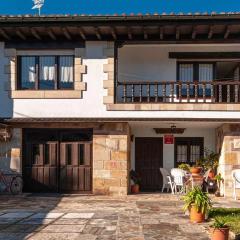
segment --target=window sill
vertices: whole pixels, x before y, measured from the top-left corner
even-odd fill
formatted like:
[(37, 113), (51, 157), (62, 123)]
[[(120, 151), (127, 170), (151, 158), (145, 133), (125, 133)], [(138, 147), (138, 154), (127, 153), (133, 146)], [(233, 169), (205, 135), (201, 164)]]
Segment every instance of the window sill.
[(78, 99), (82, 97), (82, 91), (80, 90), (16, 90), (10, 92), (10, 97), (13, 99)]

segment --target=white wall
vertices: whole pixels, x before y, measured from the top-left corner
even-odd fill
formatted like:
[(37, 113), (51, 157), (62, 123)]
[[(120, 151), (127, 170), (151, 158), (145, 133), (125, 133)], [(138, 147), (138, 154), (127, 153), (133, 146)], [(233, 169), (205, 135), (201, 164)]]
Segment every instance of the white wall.
[[(190, 128), (186, 128), (185, 132), (182, 134), (176, 134), (173, 136), (178, 137), (204, 137), (204, 147), (205, 147), (213, 151), (215, 151), (215, 128), (210, 128), (204, 127), (200, 128), (194, 127)], [(134, 134), (134, 140), (131, 144), (131, 168), (135, 169), (135, 138), (138, 137), (162, 137), (164, 136), (160, 134), (156, 134), (154, 130), (153, 131), (153, 127), (158, 127), (156, 126), (149, 126), (149, 123), (141, 123), (143, 124), (139, 124), (136, 126), (132, 125), (131, 128), (131, 132), (133, 136)], [(164, 144), (163, 142), (163, 167), (169, 170), (174, 167), (174, 144)]]
[[(83, 64), (87, 65), (87, 74), (83, 74), (83, 81), (87, 83), (87, 91), (83, 92), (83, 99), (16, 99), (12, 101), (7, 97), (7, 93), (4, 89), (5, 76), (3, 73), (3, 66), (7, 60), (3, 56), (3, 44), (0, 44), (0, 117), (62, 117), (97, 118), (101, 117), (120, 118), (126, 118), (130, 117), (139, 118), (183, 118), (185, 119), (193, 117), (192, 112), (170, 111), (133, 111), (129, 112), (123, 111), (106, 111), (106, 107), (103, 103), (103, 96), (106, 95), (106, 90), (103, 89), (103, 80), (107, 79), (107, 74), (103, 72), (103, 64), (107, 64), (107, 60), (103, 56), (103, 49), (107, 46), (107, 42), (86, 42), (86, 55)], [(152, 68), (152, 75), (171, 79), (175, 77), (176, 73), (176, 67), (175, 60), (168, 60), (168, 51), (236, 51), (240, 48), (240, 44), (228, 46), (226, 45), (218, 45), (218, 47), (211, 45), (185, 46), (187, 45), (155, 46), (151, 45), (145, 46), (141, 46), (123, 47), (120, 51), (120, 56), (123, 57), (125, 65), (135, 64), (136, 69), (138, 69), (144, 78), (149, 77), (148, 72), (148, 68)], [(194, 111), (194, 118), (240, 118), (240, 112), (216, 112)], [(136, 58), (132, 53), (139, 52), (138, 60), (137, 64), (134, 63)], [(154, 62), (147, 63), (151, 55), (154, 57)], [(122, 72), (126, 68), (123, 65)], [(148, 58), (144, 59), (145, 53)], [(129, 51), (129, 56), (125, 54)], [(156, 59), (159, 64), (155, 64)], [(127, 62), (128, 56), (130, 60)]]

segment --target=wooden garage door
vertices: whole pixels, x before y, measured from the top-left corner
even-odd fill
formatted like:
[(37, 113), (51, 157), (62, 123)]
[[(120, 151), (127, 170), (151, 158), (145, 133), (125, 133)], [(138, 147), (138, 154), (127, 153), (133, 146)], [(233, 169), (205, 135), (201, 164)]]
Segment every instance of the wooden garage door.
[(163, 143), (162, 138), (136, 138), (135, 141), (135, 161), (136, 169), (137, 173), (139, 173), (141, 177), (141, 190), (144, 191), (153, 191), (158, 190), (161, 188), (162, 184), (162, 180), (159, 168), (162, 167), (163, 163)]
[(92, 150), (92, 144), (84, 142), (65, 142), (60, 144), (60, 191), (65, 192), (78, 191), (91, 192), (91, 164), (92, 160), (91, 156)]
[(34, 142), (32, 143), (27, 143), (25, 147), (25, 153), (23, 170), (24, 190), (32, 192), (57, 192), (58, 190), (58, 143), (56, 142)]
[[(91, 138), (91, 131), (90, 133), (85, 130), (50, 130), (45, 130), (26, 130), (24, 135), (23, 152), (23, 169), (24, 191), (27, 192), (80, 192), (89, 193), (92, 189), (92, 141), (88, 141), (87, 139)], [(81, 141), (76, 141), (79, 139), (84, 139)], [(55, 141), (47, 141), (50, 139)]]

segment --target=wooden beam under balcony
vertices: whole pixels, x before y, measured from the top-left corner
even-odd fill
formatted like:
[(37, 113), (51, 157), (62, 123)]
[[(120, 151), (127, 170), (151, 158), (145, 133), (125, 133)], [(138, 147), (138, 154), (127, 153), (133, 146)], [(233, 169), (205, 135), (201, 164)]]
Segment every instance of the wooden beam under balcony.
[(197, 30), (196, 27), (193, 27), (192, 32), (192, 39), (196, 39), (197, 34)]
[(115, 28), (111, 28), (111, 30), (110, 28), (111, 34), (114, 40), (117, 40), (117, 37)]
[(163, 40), (164, 36), (164, 28), (162, 27), (159, 28), (160, 36), (160, 40)]
[(98, 40), (101, 40), (102, 39), (101, 34), (99, 28), (96, 27), (94, 30), (95, 32), (95, 34)]
[(65, 37), (69, 40), (73, 39), (72, 38), (71, 35), (68, 30), (67, 28), (62, 28), (63, 33)]
[(16, 33), (18, 36), (19, 37), (23, 40), (26, 40), (26, 36), (22, 33), (20, 29), (16, 29)]
[(148, 35), (147, 30), (145, 27), (143, 28), (144, 40), (147, 40), (148, 39)]
[(56, 40), (56, 37), (52, 30), (49, 28), (48, 27), (46, 31), (52, 40)]
[(213, 26), (210, 26), (209, 29), (208, 35), (208, 39), (211, 39), (214, 33), (213, 30)]
[(32, 28), (30, 30), (32, 34), (36, 39), (41, 40), (42, 40), (41, 36), (39, 35), (36, 29)]
[(127, 30), (128, 39), (131, 40), (132, 40), (132, 30), (129, 26)]
[(78, 31), (80, 35), (83, 40), (86, 40), (86, 36), (82, 28), (80, 27), (79, 26)]
[(224, 39), (227, 39), (229, 37), (230, 31), (230, 26), (227, 26), (224, 34)]
[(176, 27), (176, 39), (179, 40), (180, 38), (180, 31), (179, 27)]
[(0, 35), (2, 35), (5, 39), (10, 40), (11, 38), (6, 32), (4, 29), (0, 28)]

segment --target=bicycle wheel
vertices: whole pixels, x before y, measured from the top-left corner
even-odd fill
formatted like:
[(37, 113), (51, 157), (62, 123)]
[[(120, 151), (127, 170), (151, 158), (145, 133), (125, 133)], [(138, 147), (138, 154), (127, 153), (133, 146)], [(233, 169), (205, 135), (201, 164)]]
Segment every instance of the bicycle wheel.
[(14, 177), (13, 178), (10, 186), (10, 190), (12, 194), (20, 194), (22, 192), (23, 184), (22, 177), (18, 176)]

